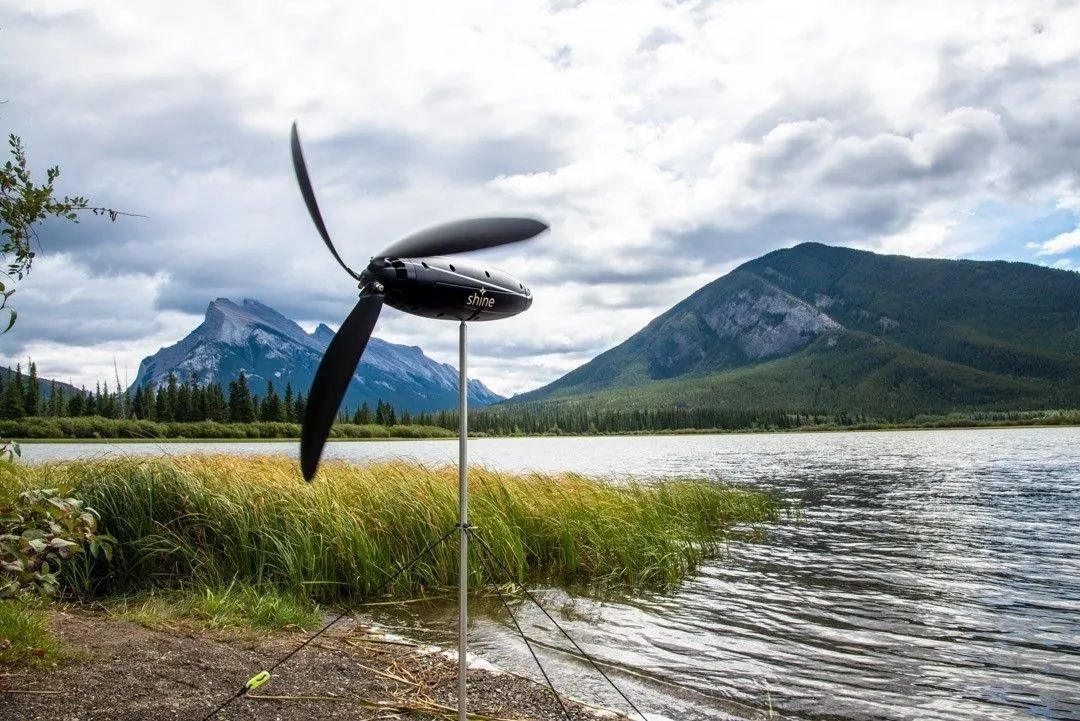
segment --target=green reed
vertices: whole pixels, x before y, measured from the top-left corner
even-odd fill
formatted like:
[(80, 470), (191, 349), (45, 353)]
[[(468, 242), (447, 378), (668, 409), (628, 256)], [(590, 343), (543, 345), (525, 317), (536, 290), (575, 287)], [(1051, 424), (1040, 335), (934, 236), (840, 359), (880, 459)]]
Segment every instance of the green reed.
[[(369, 595), (382, 586), (389, 575), (456, 524), (457, 474), (455, 466), (431, 467), (405, 461), (352, 466), (342, 462), (325, 462), (314, 484), (303, 483), (294, 460), (279, 456), (190, 455), (177, 457), (115, 458), (15, 467), (0, 477), (0, 497), (26, 487), (48, 487), (65, 484), (101, 514), (101, 527), (119, 540), (113, 560), (69, 574), (77, 590), (87, 594), (126, 593), (155, 588), (221, 588), (233, 583), (274, 588), (324, 601)], [(770, 521), (778, 518), (778, 502), (762, 492), (701, 480), (671, 480), (652, 483), (608, 482), (571, 474), (511, 474), (470, 468), (470, 520), (500, 559), (520, 579), (626, 587), (665, 587), (676, 583), (705, 558), (720, 551), (726, 529), (736, 524)], [(452, 586), (458, 574), (457, 540), (453, 537), (411, 567), (389, 590), (399, 595)], [(482, 564), (473, 562), (471, 583), (481, 584)]]

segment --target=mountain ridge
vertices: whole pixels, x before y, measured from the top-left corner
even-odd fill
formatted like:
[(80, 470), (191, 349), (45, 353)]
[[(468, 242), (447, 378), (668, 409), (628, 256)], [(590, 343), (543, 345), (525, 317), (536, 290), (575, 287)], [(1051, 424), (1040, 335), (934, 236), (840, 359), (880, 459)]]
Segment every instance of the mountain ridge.
[(910, 258), (806, 242), (753, 259), (695, 291), (621, 343), (547, 385), (507, 400), (506, 404), (569, 404), (611, 408), (732, 406), (736, 397), (747, 407), (871, 411), (884, 414), (934, 412), (983, 407), (1016, 407), (1064, 403), (1080, 405), (1080, 274), (1021, 263)]
[[(195, 374), (200, 383), (215, 382), (228, 383), (244, 372), (254, 393), (261, 396), (268, 381), (273, 382), (279, 394), (288, 382), (296, 392), (305, 394), (334, 331), (321, 322), (311, 334), (274, 309), (256, 300), (245, 298), (238, 304), (226, 298), (217, 298), (209, 304), (202, 323), (177, 343), (162, 348), (141, 362), (131, 391), (147, 384), (158, 386), (164, 383), (170, 371), (183, 381)], [(342, 404), (355, 409), (365, 402), (372, 406), (380, 399), (409, 411), (429, 411), (456, 407), (459, 374), (454, 366), (429, 359), (419, 347), (394, 344), (372, 336)], [(469, 379), (470, 400), (479, 406), (503, 399), (476, 379)]]

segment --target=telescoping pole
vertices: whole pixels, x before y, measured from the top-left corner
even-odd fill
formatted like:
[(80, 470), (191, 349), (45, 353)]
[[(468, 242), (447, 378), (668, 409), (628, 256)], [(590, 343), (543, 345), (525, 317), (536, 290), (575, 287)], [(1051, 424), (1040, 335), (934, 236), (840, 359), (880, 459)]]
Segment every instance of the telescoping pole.
[(466, 324), (463, 320), (460, 324), (459, 351), (459, 522), (460, 546), (459, 581), (459, 648), (458, 679), (458, 711), (459, 721), (467, 721), (467, 645), (468, 639), (467, 624), (468, 556), (468, 496), (467, 473), (467, 441), (468, 435), (467, 412), (467, 370), (466, 365), (467, 343), (467, 329)]

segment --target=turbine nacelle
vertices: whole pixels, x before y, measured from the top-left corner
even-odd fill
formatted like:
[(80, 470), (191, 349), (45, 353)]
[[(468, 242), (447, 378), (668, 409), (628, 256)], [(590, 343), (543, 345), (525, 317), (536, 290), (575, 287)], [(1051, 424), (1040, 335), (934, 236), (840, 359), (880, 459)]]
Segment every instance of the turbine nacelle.
[(378, 283), (386, 304), (407, 313), (437, 319), (461, 321), (486, 321), (506, 318), (527, 310), (532, 304), (532, 294), (521, 281), (498, 269), (450, 257), (392, 258), (374, 258), (361, 274), (361, 289)]

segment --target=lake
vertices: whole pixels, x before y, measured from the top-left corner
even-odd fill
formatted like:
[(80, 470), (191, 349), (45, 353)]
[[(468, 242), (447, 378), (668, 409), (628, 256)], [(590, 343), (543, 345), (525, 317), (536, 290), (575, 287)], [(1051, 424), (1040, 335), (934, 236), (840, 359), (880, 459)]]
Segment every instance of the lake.
[[(724, 556), (704, 565), (673, 593), (602, 599), (555, 589), (538, 589), (545, 604), (651, 719), (711, 719), (768, 717), (804, 719), (1080, 719), (1080, 428), (1053, 428), (643, 437), (480, 439), (470, 442), (470, 462), (513, 470), (572, 470), (601, 476), (702, 476), (770, 489), (801, 505), (805, 518), (771, 525), (764, 539), (732, 540)], [(535, 640), (558, 688), (579, 698), (618, 707), (619, 700), (590, 669), (564, 650), (567, 645), (533, 608), (516, 606), (522, 627)], [(296, 453), (296, 443), (108, 445), (70, 444), (24, 445), (23, 457), (33, 461), (115, 453)], [(489, 602), (479, 602), (471, 628), (472, 649), (504, 667), (536, 676), (530, 657), (503, 614)], [(456, 462), (457, 441), (331, 442), (327, 456), (352, 460), (405, 457), (431, 463)], [(434, 603), (402, 611), (380, 611), (380, 620), (453, 645), (454, 606)]]

